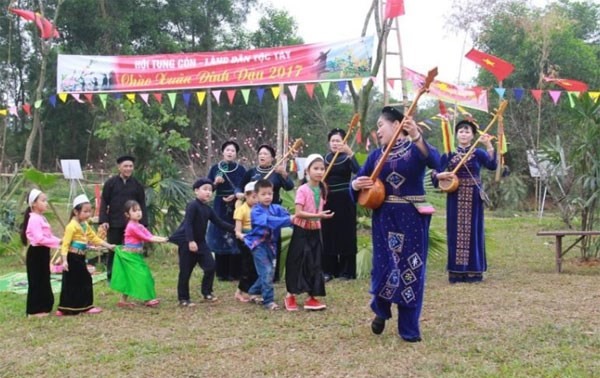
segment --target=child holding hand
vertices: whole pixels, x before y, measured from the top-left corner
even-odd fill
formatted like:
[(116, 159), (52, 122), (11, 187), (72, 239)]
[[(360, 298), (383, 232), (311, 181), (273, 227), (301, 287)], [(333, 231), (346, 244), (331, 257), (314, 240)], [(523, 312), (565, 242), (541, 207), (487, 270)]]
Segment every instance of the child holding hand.
[(128, 220), (124, 235), (124, 246), (116, 246), (113, 264), (112, 277), (110, 284), (111, 288), (123, 294), (117, 305), (119, 307), (132, 307), (136, 305), (132, 302), (127, 301), (130, 296), (144, 301), (144, 305), (150, 307), (155, 307), (159, 305), (159, 301), (156, 297), (154, 281), (150, 270), (143, 256), (143, 242), (150, 242), (163, 243), (168, 241), (167, 237), (155, 236), (140, 223), (143, 214), (139, 203), (134, 200), (129, 200), (124, 204), (125, 216)]
[(196, 198), (187, 205), (183, 222), (175, 232), (169, 237), (169, 241), (178, 245), (179, 262), (178, 293), (179, 305), (183, 307), (190, 307), (196, 305), (190, 300), (189, 283), (192, 272), (197, 263), (204, 272), (201, 286), (201, 292), (205, 301), (213, 302), (218, 299), (213, 293), (213, 288), (215, 272), (215, 261), (206, 241), (206, 233), (209, 220), (214, 225), (226, 231), (234, 233), (234, 226), (222, 220), (208, 204), (213, 194), (213, 181), (207, 178), (200, 178), (192, 185)]
[(63, 263), (62, 284), (59, 306), (56, 315), (76, 315), (80, 313), (95, 314), (102, 313), (102, 309), (93, 305), (93, 285), (91, 275), (88, 271), (85, 256), (89, 245), (100, 246), (113, 250), (115, 246), (104, 241), (94, 232), (88, 222), (92, 214), (92, 208), (88, 198), (83, 193), (74, 199), (70, 222), (66, 226), (62, 242), (61, 253)]
[(251, 231), (251, 213), (252, 207), (257, 203), (257, 196), (254, 189), (256, 182), (254, 181), (247, 184), (244, 189), (244, 201), (235, 210), (233, 218), (235, 221), (235, 232), (238, 239), (238, 247), (241, 253), (241, 271), (240, 280), (234, 298), (241, 302), (250, 302), (248, 291), (257, 278), (257, 275), (252, 254), (249, 248), (245, 245), (244, 240), (245, 234)]
[(26, 262), (28, 286), (26, 309), (27, 316), (41, 317), (46, 316), (51, 312), (54, 302), (54, 296), (51, 288), (50, 277), (50, 248), (57, 248), (60, 244), (60, 239), (53, 235), (49, 224), (43, 214), (48, 208), (48, 200), (46, 194), (37, 189), (32, 189), (28, 196), (28, 207), (25, 212), (21, 235), (21, 239), (24, 245), (29, 244), (26, 256)]
[(256, 182), (255, 186), (255, 190), (257, 197), (257, 204), (252, 208), (251, 215), (252, 230), (245, 235), (244, 240), (247, 247), (252, 251), (255, 267), (258, 274), (258, 278), (254, 284), (248, 289), (248, 293), (253, 297), (262, 294), (264, 308), (268, 310), (276, 310), (280, 308), (274, 301), (274, 290), (273, 286), (274, 270), (274, 264), (276, 256), (276, 247), (280, 228), (290, 226), (293, 218), (286, 209), (279, 205), (273, 203), (273, 185), (270, 180), (262, 179)]
[(306, 160), (306, 174), (307, 182), (298, 188), (295, 201), (296, 207), (292, 237), (286, 261), (286, 286), (288, 292), (285, 299), (285, 306), (288, 311), (297, 311), (296, 295), (304, 292), (308, 293), (308, 298), (304, 303), (304, 310), (324, 310), (327, 306), (314, 297), (319, 296), (325, 296), (325, 281), (321, 263), (321, 256), (323, 249), (321, 234), (321, 219), (327, 219), (333, 217), (334, 213), (329, 210), (323, 210), (326, 196), (326, 188), (322, 181), (325, 170), (324, 158), (318, 154), (310, 154)]

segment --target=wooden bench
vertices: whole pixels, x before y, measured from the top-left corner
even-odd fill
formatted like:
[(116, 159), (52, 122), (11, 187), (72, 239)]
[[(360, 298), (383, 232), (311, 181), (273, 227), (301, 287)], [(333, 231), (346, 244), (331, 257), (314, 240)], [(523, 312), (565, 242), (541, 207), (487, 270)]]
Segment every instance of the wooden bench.
[[(560, 230), (556, 231), (538, 231), (536, 236), (556, 236), (556, 242), (555, 247), (557, 272), (560, 273), (561, 272), (562, 258), (565, 254), (581, 241), (585, 236), (589, 236), (591, 235), (595, 236), (600, 235), (600, 231), (587, 231), (565, 230)], [(567, 248), (563, 251), (562, 240), (564, 236), (578, 236), (578, 238)]]

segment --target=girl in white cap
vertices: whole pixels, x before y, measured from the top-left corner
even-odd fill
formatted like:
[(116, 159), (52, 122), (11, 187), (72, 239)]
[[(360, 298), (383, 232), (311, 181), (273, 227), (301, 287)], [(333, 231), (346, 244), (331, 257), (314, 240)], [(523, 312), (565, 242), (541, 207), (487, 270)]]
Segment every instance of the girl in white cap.
[(66, 226), (62, 242), (61, 251), (63, 266), (61, 296), (56, 316), (69, 315), (76, 315), (80, 313), (95, 314), (102, 312), (102, 309), (93, 305), (93, 285), (91, 275), (87, 268), (85, 256), (89, 245), (100, 246), (113, 250), (115, 246), (106, 242), (99, 237), (89, 225), (88, 221), (92, 214), (92, 209), (89, 199), (83, 193), (74, 199), (70, 222)]
[(21, 239), (24, 245), (29, 244), (26, 256), (26, 264), (28, 284), (26, 311), (27, 316), (41, 317), (46, 316), (51, 312), (54, 302), (54, 298), (51, 287), (50, 278), (50, 248), (57, 248), (60, 244), (60, 239), (53, 235), (49, 224), (43, 214), (48, 208), (47, 198), (46, 194), (37, 189), (33, 189), (28, 195), (28, 207), (25, 212), (21, 233)]
[(293, 232), (286, 262), (286, 286), (288, 293), (285, 299), (285, 306), (288, 311), (298, 311), (295, 295), (305, 292), (309, 294), (304, 304), (304, 310), (324, 310), (327, 306), (314, 297), (325, 296), (325, 282), (321, 264), (321, 256), (323, 249), (321, 234), (321, 219), (327, 219), (333, 217), (334, 213), (329, 210), (323, 210), (326, 196), (326, 188), (322, 181), (325, 171), (324, 158), (318, 154), (312, 154), (307, 157), (305, 175), (307, 182), (299, 187), (296, 193), (295, 204), (295, 216), (293, 222)]

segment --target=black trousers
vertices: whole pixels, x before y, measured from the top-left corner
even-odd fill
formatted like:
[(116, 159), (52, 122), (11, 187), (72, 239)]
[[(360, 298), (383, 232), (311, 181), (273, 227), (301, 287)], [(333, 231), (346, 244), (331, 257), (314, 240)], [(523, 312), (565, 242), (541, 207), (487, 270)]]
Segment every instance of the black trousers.
[(26, 314), (48, 313), (51, 312), (54, 302), (54, 297), (52, 291), (50, 280), (50, 248), (42, 246), (29, 246), (26, 255), (26, 266), (28, 283), (28, 287), (26, 307)]
[(322, 254), (322, 265), (324, 273), (332, 277), (340, 277), (348, 279), (356, 279), (356, 255), (352, 254), (342, 254), (336, 255)]
[(191, 252), (188, 247), (188, 243), (181, 243), (178, 248), (179, 258), (178, 295), (178, 300), (190, 300), (189, 285), (189, 280), (197, 263), (204, 272), (201, 285), (201, 292), (203, 296), (211, 295), (213, 291), (213, 286), (215, 274), (215, 261), (210, 251), (205, 251)]
[(254, 284), (258, 277), (256, 270), (253, 256), (251, 250), (247, 247), (243, 241), (238, 240), (238, 246), (241, 253), (240, 255), (241, 259), (241, 269), (240, 280), (238, 285), (238, 289), (243, 292), (247, 293), (249, 288)]
[[(125, 228), (117, 228), (109, 227), (107, 234), (107, 241), (109, 244), (120, 245), (124, 245), (124, 234)], [(108, 279), (109, 284), (112, 276), (112, 269), (114, 257), (114, 251), (108, 251), (106, 261), (107, 281)]]
[(240, 278), (241, 270), (241, 254), (225, 254), (215, 253), (216, 267), (216, 274), (217, 278), (221, 280), (228, 281), (236, 280)]

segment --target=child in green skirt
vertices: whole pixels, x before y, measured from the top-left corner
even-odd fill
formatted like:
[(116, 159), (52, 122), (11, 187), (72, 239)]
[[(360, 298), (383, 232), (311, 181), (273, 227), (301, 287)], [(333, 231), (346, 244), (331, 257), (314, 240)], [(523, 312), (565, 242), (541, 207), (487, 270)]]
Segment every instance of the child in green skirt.
[(124, 204), (125, 215), (128, 220), (124, 235), (124, 245), (116, 247), (113, 265), (112, 278), (110, 284), (111, 288), (122, 293), (121, 299), (117, 304), (118, 307), (132, 307), (136, 305), (128, 300), (130, 296), (144, 301), (144, 305), (150, 307), (155, 307), (159, 305), (159, 301), (156, 297), (154, 282), (151, 272), (143, 257), (143, 242), (155, 242), (162, 243), (167, 242), (167, 237), (156, 236), (152, 235), (140, 222), (142, 218), (142, 212), (141, 207), (137, 201), (129, 200)]

